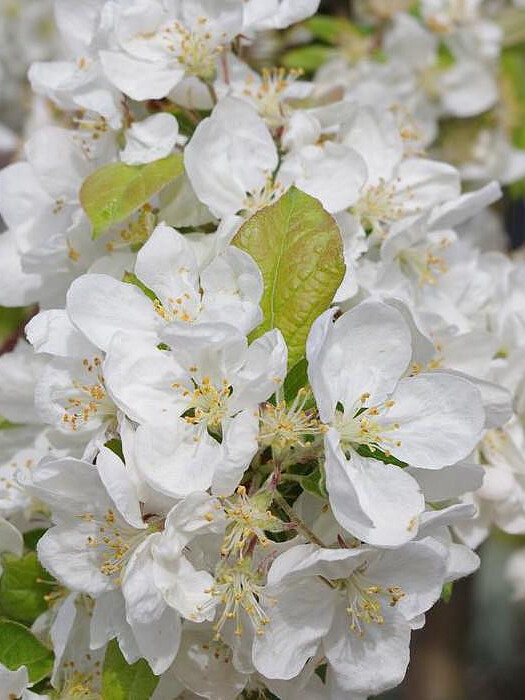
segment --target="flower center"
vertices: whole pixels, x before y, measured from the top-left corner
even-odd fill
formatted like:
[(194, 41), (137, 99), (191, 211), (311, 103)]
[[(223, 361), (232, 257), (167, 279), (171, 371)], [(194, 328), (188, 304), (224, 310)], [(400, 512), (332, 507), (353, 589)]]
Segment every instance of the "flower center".
[(224, 500), (224, 510), (228, 523), (225, 536), (221, 548), (221, 553), (224, 557), (233, 556), (238, 556), (242, 559), (244, 555), (244, 551), (254, 540), (264, 547), (268, 547), (269, 541), (264, 531), (281, 531), (285, 528), (283, 522), (269, 511), (271, 497), (268, 492), (261, 492), (250, 498), (248, 497), (245, 486), (238, 486), (235, 496)]
[(212, 81), (216, 74), (216, 58), (225, 48), (221, 45), (217, 45), (212, 34), (206, 28), (207, 18), (201, 17), (198, 22), (201, 31), (193, 32), (177, 21), (164, 30), (164, 38), (167, 43), (168, 50), (176, 55), (178, 62), (183, 65), (188, 74), (193, 75), (205, 81)]
[(209, 376), (204, 376), (199, 384), (193, 378), (194, 388), (192, 392), (176, 381), (171, 387), (182, 393), (182, 397), (187, 401), (187, 408), (184, 415), (186, 422), (196, 425), (201, 424), (213, 429), (220, 428), (222, 421), (228, 414), (228, 400), (231, 394), (231, 386), (227, 379), (222, 379), (222, 386), (218, 387), (212, 383)]
[(255, 87), (253, 76), (249, 76), (245, 82), (244, 94), (252, 99), (260, 115), (267, 123), (270, 128), (277, 128), (284, 125), (291, 112), (290, 106), (286, 104), (286, 90), (302, 75), (303, 71), (299, 69), (292, 69), (288, 71), (283, 68), (266, 68), (262, 70), (261, 83)]
[[(400, 263), (415, 273), (419, 280), (420, 286), (437, 284), (439, 277), (447, 272), (447, 265), (445, 260), (433, 246), (429, 246), (424, 248), (411, 248), (403, 250), (398, 256)], [(448, 244), (440, 244), (443, 249)]]
[(388, 412), (394, 405), (394, 400), (387, 400), (371, 408), (364, 405), (370, 396), (365, 392), (349, 412), (338, 411), (335, 418), (334, 425), (339, 432), (343, 448), (348, 447), (368, 446), (372, 451), (379, 449), (389, 456), (391, 447), (401, 447), (401, 441), (390, 435), (400, 428), (399, 423), (389, 421), (387, 417)]
[(61, 692), (56, 696), (57, 700), (102, 700), (102, 695), (94, 690), (94, 680), (93, 675), (74, 671), (67, 680)]
[(264, 208), (276, 202), (281, 197), (284, 192), (284, 187), (278, 182), (274, 182), (272, 177), (268, 176), (264, 187), (246, 194), (242, 210), (245, 215), (251, 215)]
[(147, 203), (141, 207), (137, 213), (127, 224), (125, 228), (122, 228), (114, 239), (106, 243), (106, 248), (108, 252), (112, 252), (120, 248), (127, 248), (130, 246), (135, 246), (139, 247), (147, 241), (152, 233), (157, 223), (157, 215), (150, 204)]
[(82, 362), (84, 370), (93, 378), (94, 382), (81, 382), (77, 380), (73, 381), (71, 387), (64, 390), (57, 391), (54, 398), (59, 402), (63, 403), (62, 423), (76, 432), (80, 427), (87, 427), (95, 420), (108, 420), (114, 418), (116, 410), (113, 402), (108, 398), (101, 369), (102, 360), (97, 356), (91, 361), (85, 358)]
[(129, 558), (138, 545), (153, 532), (158, 531), (160, 527), (160, 521), (153, 520), (148, 523), (148, 528), (138, 530), (130, 527), (116, 516), (114, 510), (108, 509), (102, 518), (88, 512), (82, 516), (83, 521), (97, 524), (97, 536), (89, 535), (86, 539), (88, 547), (97, 551), (100, 563), (99, 570), (103, 575), (109, 577), (116, 586), (121, 585), (121, 574)]
[(248, 558), (237, 561), (233, 566), (225, 564), (221, 565), (214, 585), (205, 592), (211, 595), (210, 605), (214, 605), (218, 602), (222, 609), (220, 614), (214, 626), (216, 640), (220, 640), (223, 627), (231, 619), (234, 623), (234, 632), (238, 637), (243, 635), (243, 614), (247, 615), (251, 622), (257, 635), (263, 635), (265, 626), (270, 622), (259, 601), (263, 590), (262, 579), (261, 575), (252, 569), (252, 561)]
[(381, 180), (377, 185), (368, 187), (355, 205), (351, 208), (351, 212), (359, 218), (363, 227), (368, 234), (374, 233), (383, 237), (384, 235), (384, 226), (401, 219), (406, 216), (406, 210), (401, 206), (397, 200), (397, 193), (395, 184)]
[(275, 405), (268, 403), (261, 407), (259, 441), (263, 446), (272, 446), (283, 449), (297, 445), (301, 447), (305, 447), (304, 437), (308, 435), (318, 435), (324, 430), (315, 416), (315, 410), (311, 409), (305, 410), (305, 406), (310, 397), (309, 392), (302, 387), (289, 408), (283, 398)]
[(386, 588), (368, 580), (365, 574), (369, 564), (365, 562), (356, 572), (346, 580), (336, 582), (347, 603), (346, 611), (350, 621), (350, 630), (359, 636), (365, 635), (365, 626), (371, 624), (382, 625), (384, 621), (384, 606), (395, 607), (400, 600), (406, 595), (402, 589), (394, 585)]
[(169, 297), (164, 304), (158, 299), (154, 299), (154, 309), (161, 318), (167, 322), (172, 322), (176, 320), (190, 323), (195, 320), (196, 315), (190, 307), (188, 303), (191, 299), (191, 296), (187, 291), (179, 297)]

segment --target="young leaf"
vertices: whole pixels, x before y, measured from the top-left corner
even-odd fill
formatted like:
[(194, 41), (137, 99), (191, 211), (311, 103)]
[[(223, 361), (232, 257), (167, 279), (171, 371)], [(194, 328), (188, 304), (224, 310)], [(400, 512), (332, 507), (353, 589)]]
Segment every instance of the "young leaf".
[(360, 445), (357, 449), (358, 454), (364, 457), (378, 460), (386, 464), (389, 464), (397, 466), (401, 468), (406, 468), (408, 464), (400, 460), (376, 447), (372, 449), (367, 445)]
[(295, 188), (291, 189), (274, 204), (256, 213), (240, 229), (233, 241), (236, 246), (250, 254), (261, 270), (264, 281), (264, 290), (261, 304), (264, 315), (263, 323), (252, 333), (252, 339), (273, 328), (280, 329), (289, 348), (288, 365), (290, 369), (304, 357), (307, 336), (315, 319), (328, 308), (344, 276), (345, 268), (341, 235), (336, 223), (317, 200)]
[(308, 365), (306, 359), (302, 358), (298, 363), (296, 363), (288, 373), (285, 379), (283, 388), (284, 390), (284, 397), (287, 403), (289, 403), (293, 401), (297, 395), (298, 391), (303, 388), (308, 384), (308, 376), (307, 371)]
[(0, 620), (0, 663), (12, 670), (16, 670), (22, 666), (27, 666), (30, 682), (36, 683), (50, 674), (53, 666), (53, 653), (45, 646), (25, 627), (19, 623), (8, 620)]
[(358, 33), (358, 29), (347, 19), (343, 17), (318, 14), (305, 21), (305, 26), (317, 40), (323, 41), (329, 44), (336, 45), (340, 42), (342, 36)]
[(453, 582), (448, 582), (443, 585), (442, 589), (441, 598), (444, 602), (448, 604), (450, 601), (452, 596), (453, 590)]
[(150, 700), (158, 682), (158, 678), (151, 671), (146, 661), (142, 659), (132, 665), (128, 665), (121, 652), (117, 643), (114, 639), (108, 646), (105, 657), (102, 679), (102, 697), (106, 700)]
[(292, 49), (284, 54), (281, 61), (284, 67), (290, 69), (303, 70), (309, 73), (313, 73), (322, 65), (334, 56), (334, 50), (330, 47), (319, 44), (313, 44), (306, 46)]
[(34, 551), (21, 558), (8, 554), (4, 555), (2, 559), (3, 574), (0, 579), (0, 614), (25, 624), (32, 624), (38, 616), (48, 609), (44, 596), (56, 588), (53, 579), (41, 566)]
[[(30, 550), (35, 551), (39, 540), (44, 535), (47, 530), (46, 528), (36, 528), (28, 531), (23, 534), (24, 544), (26, 548)], [(48, 579), (50, 577), (46, 574)]]
[(93, 238), (97, 239), (112, 225), (124, 220), (183, 172), (183, 158), (181, 154), (174, 154), (168, 157), (145, 165), (131, 166), (121, 162), (109, 164), (97, 170), (85, 180), (80, 192), (80, 201), (93, 226)]
[(16, 308), (12, 308), (0, 307), (0, 343), (3, 343), (10, 338), (10, 336), (16, 332), (23, 322), (27, 319), (30, 310), (24, 307)]
[(324, 470), (323, 471), (318, 467), (309, 475), (304, 477), (299, 481), (305, 491), (323, 500), (328, 499), (328, 494), (326, 488), (326, 482)]

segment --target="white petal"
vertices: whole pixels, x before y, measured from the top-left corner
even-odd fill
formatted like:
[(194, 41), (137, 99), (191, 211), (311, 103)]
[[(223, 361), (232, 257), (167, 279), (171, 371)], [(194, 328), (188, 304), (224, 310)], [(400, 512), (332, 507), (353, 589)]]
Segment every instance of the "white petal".
[(502, 195), (501, 188), (498, 182), (494, 181), (475, 191), (463, 194), (455, 200), (446, 202), (433, 210), (429, 218), (428, 224), (435, 230), (453, 228), (467, 221), (484, 209), (500, 199)]
[(392, 114), (388, 113), (380, 114), (369, 106), (357, 108), (349, 121), (343, 122), (341, 136), (342, 141), (360, 154), (366, 163), (367, 173), (367, 186), (376, 186), (381, 180), (388, 181), (393, 176), (394, 170), (403, 157), (403, 144), (399, 133), (399, 129)]
[(141, 654), (147, 661), (155, 675), (161, 675), (170, 667), (176, 656), (180, 644), (181, 630), (180, 617), (173, 609), (166, 608), (160, 618), (147, 623), (138, 623), (134, 622), (131, 626), (137, 645)]
[(55, 309), (46, 311), (42, 311), (30, 320), (25, 329), (26, 335), (36, 352), (47, 353), (63, 357), (84, 357), (96, 354), (96, 347), (89, 342), (85, 337), (71, 322), (65, 310), (61, 309)]
[(386, 589), (398, 586), (406, 595), (400, 599), (395, 606), (396, 610), (409, 620), (427, 611), (439, 599), (446, 576), (446, 549), (442, 548), (436, 549), (423, 540), (418, 542), (409, 542), (399, 549), (385, 552), (376, 560), (371, 563), (366, 573), (367, 579), (384, 585)]
[(167, 303), (171, 298), (171, 306), (177, 297), (184, 297), (185, 292), (194, 297), (198, 288), (198, 274), (197, 261), (187, 238), (168, 226), (161, 224), (156, 228), (147, 242), (138, 253), (135, 268), (135, 273), (146, 286), (155, 292), (163, 303)]
[(160, 317), (156, 317), (151, 300), (134, 285), (121, 282), (105, 275), (91, 274), (77, 278), (70, 287), (67, 297), (67, 311), (72, 321), (90, 341), (105, 351), (114, 335), (118, 330), (129, 330), (140, 336), (154, 339), (160, 323)]
[(130, 525), (141, 530), (147, 526), (143, 522), (140, 505), (135, 487), (124, 463), (113, 451), (106, 447), (102, 447), (97, 458), (96, 465), (101, 480), (119, 512)]
[(129, 165), (137, 165), (152, 162), (167, 157), (175, 147), (178, 135), (178, 124), (176, 119), (173, 115), (166, 113), (159, 113), (147, 118), (141, 122), (134, 123), (126, 133), (126, 146), (121, 155), (122, 161)]
[(185, 161), (186, 171), (197, 195), (218, 217), (235, 213), (243, 208), (247, 193), (260, 190), (265, 185), (267, 177), (275, 170), (278, 160), (275, 144), (264, 122), (252, 106), (239, 99), (229, 97), (218, 103), (211, 116), (200, 123), (185, 151)]
[[(327, 325), (327, 316), (321, 316), (313, 325), (307, 348), (310, 381), (319, 406), (322, 420), (329, 423), (333, 417), (336, 405), (339, 400), (348, 411), (365, 391), (370, 394), (369, 401), (373, 404), (384, 399), (394, 388), (399, 378), (408, 366), (412, 355), (410, 331), (402, 316), (396, 309), (377, 302), (364, 302), (342, 315), (333, 326)], [(328, 402), (323, 394), (327, 389), (330, 393)], [(323, 333), (319, 333), (318, 324), (322, 324)], [(385, 345), (385, 338), (390, 339)]]
[(372, 623), (366, 625), (362, 637), (350, 631), (348, 617), (343, 609), (336, 611), (333, 625), (324, 643), (325, 653), (329, 663), (330, 670), (334, 673), (336, 684), (345, 693), (360, 693), (366, 696), (378, 694), (397, 685), (403, 680), (409, 660), (410, 626), (402, 617), (386, 608), (383, 612), (384, 622), (380, 625)]
[[(20, 532), (17, 528), (5, 519), (0, 517), (0, 554), (6, 553), (10, 553), (17, 557), (21, 557), (23, 553), (24, 545), (22, 534)], [(1, 574), (1, 564), (0, 566), (0, 576)]]
[(244, 408), (255, 407), (260, 403), (268, 399), (284, 381), (286, 375), (287, 359), (287, 347), (281, 333), (278, 329), (274, 329), (252, 342), (247, 351), (245, 362), (234, 383), (234, 390), (230, 405), (232, 411)]
[(55, 513), (77, 515), (88, 512), (95, 513), (106, 510), (111, 507), (111, 502), (101, 482), (96, 469), (92, 464), (73, 458), (64, 458), (56, 460), (43, 460), (36, 468), (21, 471), (18, 478), (22, 485), (38, 498), (48, 504)]
[(154, 622), (160, 618), (164, 611), (166, 606), (161, 594), (155, 584), (153, 576), (153, 561), (151, 552), (152, 542), (161, 535), (158, 533), (148, 538), (137, 547), (127, 563), (122, 582), (122, 590), (126, 603), (126, 611), (127, 619), (130, 624)]
[(222, 448), (222, 455), (215, 467), (212, 484), (212, 493), (223, 496), (230, 495), (235, 491), (259, 447), (258, 439), (259, 431), (259, 416), (258, 411), (245, 410), (240, 412), (230, 421), (223, 437)]
[(424, 493), (426, 502), (437, 502), (459, 497), (464, 493), (476, 491), (482, 484), (485, 471), (479, 464), (462, 462), (436, 470), (432, 470), (410, 467), (406, 469), (419, 483)]
[(201, 628), (187, 628), (183, 635), (180, 649), (172, 668), (175, 676), (183, 682), (185, 687), (201, 697), (210, 698), (219, 698), (223, 700), (235, 700), (242, 691), (248, 680), (248, 676), (237, 671), (231, 662), (231, 652), (226, 646), (215, 649), (208, 644), (214, 631), (206, 625)]
[(30, 274), (22, 270), (20, 254), (17, 249), (15, 231), (5, 231), (0, 237), (0, 276), (2, 283), (0, 290), (0, 304), (5, 306), (12, 307), (24, 306), (36, 302), (39, 298), (43, 281), (40, 274)]
[(450, 199), (457, 198), (461, 192), (460, 178), (457, 170), (448, 164), (419, 158), (410, 158), (403, 161), (399, 167), (396, 182), (396, 198), (407, 212), (418, 213)]
[(98, 548), (89, 546), (88, 538), (96, 539), (100, 535), (98, 524), (79, 520), (70, 522), (55, 526), (48, 530), (39, 541), (37, 549), (39, 559), (48, 571), (72, 591), (86, 593), (95, 597), (114, 588), (114, 584), (111, 579), (100, 571), (102, 560)]
[(367, 169), (363, 158), (354, 150), (345, 145), (328, 142), (324, 147), (308, 145), (284, 159), (278, 174), (279, 181), (286, 186), (294, 184), (301, 190), (318, 199), (326, 210), (332, 213), (341, 211), (355, 204), (367, 177)]
[(225, 523), (220, 504), (217, 499), (211, 497), (207, 492), (195, 492), (190, 494), (171, 509), (166, 518), (164, 536), (162, 540), (155, 545), (155, 551), (161, 554), (163, 558), (178, 557), (183, 549), (193, 538), (206, 533), (221, 533), (224, 529)]
[(176, 560), (172, 560), (155, 557), (153, 572), (156, 585), (161, 592), (167, 604), (188, 620), (200, 621), (212, 618), (214, 611), (212, 606), (209, 611), (201, 612), (205, 605), (211, 600), (209, 590), (214, 584), (214, 579), (208, 572), (196, 570), (185, 557), (180, 557)]
[(140, 426), (136, 434), (136, 455), (137, 465), (142, 475), (154, 490), (175, 498), (182, 498), (192, 492), (206, 490), (211, 485), (215, 463), (220, 454), (220, 445), (204, 431), (195, 443), (196, 432), (181, 419), (174, 425)]
[(160, 420), (164, 422), (175, 420), (186, 410), (187, 404), (180, 399), (180, 394), (174, 390), (172, 384), (181, 380), (182, 371), (172, 354), (158, 349), (153, 342), (139, 340), (131, 333), (116, 333), (111, 342), (104, 365), (105, 385), (117, 405), (130, 419), (139, 423), (154, 423)]
[(140, 652), (132, 630), (125, 618), (125, 602), (121, 590), (117, 589), (102, 595), (96, 599), (90, 627), (91, 641), (91, 649), (99, 649), (103, 647), (112, 639), (116, 637), (121, 651), (128, 664), (132, 664), (140, 658)]
[(232, 246), (228, 246), (221, 255), (217, 256), (201, 273), (201, 284), (203, 288), (203, 311), (200, 319), (229, 323), (236, 326), (240, 331), (247, 334), (262, 321), (262, 312), (259, 305), (263, 290), (263, 283), (261, 271), (248, 254)]
[(270, 622), (264, 629), (264, 634), (255, 637), (252, 654), (254, 665), (261, 674), (269, 678), (289, 679), (298, 675), (309, 658), (315, 655), (322, 639), (330, 629), (334, 612), (334, 594), (327, 585), (313, 577), (309, 577), (287, 581), (280, 586), (269, 588), (267, 594), (276, 600), (276, 604), (266, 607)]
[(6, 699), (15, 699), (21, 696), (24, 697), (22, 694), (26, 692), (26, 689), (29, 684), (29, 678), (26, 666), (22, 666), (16, 670), (13, 671), (9, 669), (2, 664), (0, 664), (0, 690)]
[(394, 431), (393, 438), (400, 441), (401, 445), (394, 443), (390, 451), (399, 459), (417, 467), (435, 468), (456, 463), (468, 456), (481, 437), (485, 419), (479, 391), (473, 383), (459, 377), (442, 373), (418, 375), (401, 380), (392, 397), (395, 403), (388, 413), (388, 423), (399, 423), (399, 429)]
[(397, 546), (406, 542), (415, 536), (419, 517), (424, 509), (424, 499), (416, 481), (402, 469), (393, 465), (388, 465), (373, 459), (363, 458), (353, 451), (348, 461), (338, 446), (333, 435), (329, 434), (326, 439), (326, 483), (334, 516), (343, 527), (358, 538), (368, 543), (383, 546)]
[(161, 99), (167, 96), (170, 92), (184, 76), (184, 69), (160, 62), (154, 63), (135, 59), (123, 53), (111, 51), (99, 51), (100, 58), (103, 70), (109, 81), (125, 94), (134, 100), (141, 101), (152, 99)]

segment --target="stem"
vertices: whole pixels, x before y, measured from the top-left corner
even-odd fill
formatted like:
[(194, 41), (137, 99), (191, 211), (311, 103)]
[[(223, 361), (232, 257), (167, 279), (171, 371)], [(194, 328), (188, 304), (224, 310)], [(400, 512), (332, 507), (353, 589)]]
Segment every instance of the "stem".
[(295, 525), (297, 529), (302, 531), (305, 536), (313, 543), (321, 547), (326, 548), (326, 546), (298, 516), (293, 509), (287, 502), (281, 494), (275, 491), (274, 495), (274, 499), (282, 510), (286, 513), (291, 523)]
[(230, 84), (230, 79), (228, 61), (228, 54), (223, 52), (222, 54), (221, 52), (221, 64), (223, 71), (223, 77), (225, 84), (229, 86)]
[(212, 83), (206, 82), (205, 84), (208, 91), (210, 95), (212, 102), (214, 106), (218, 103), (218, 98), (214, 87)]

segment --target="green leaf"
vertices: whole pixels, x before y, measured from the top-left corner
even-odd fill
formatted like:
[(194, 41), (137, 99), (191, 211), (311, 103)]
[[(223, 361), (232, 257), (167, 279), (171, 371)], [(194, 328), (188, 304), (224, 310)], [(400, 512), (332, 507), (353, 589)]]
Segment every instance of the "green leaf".
[(109, 449), (120, 458), (123, 462), (125, 461), (122, 444), (122, 440), (114, 438), (105, 443), (105, 447)]
[(32, 550), (36, 550), (37, 543), (47, 530), (46, 528), (38, 528), (26, 532), (23, 534), (24, 544), (27, 549)]
[(158, 682), (158, 678), (151, 671), (146, 661), (142, 659), (132, 665), (128, 665), (119, 649), (117, 641), (113, 640), (108, 646), (105, 657), (102, 679), (102, 697), (106, 700), (150, 700)]
[(12, 670), (16, 670), (22, 666), (27, 666), (30, 682), (36, 683), (50, 674), (53, 666), (53, 653), (45, 646), (25, 627), (19, 623), (8, 620), (0, 620), (0, 663)]
[(328, 494), (326, 488), (325, 472), (318, 466), (310, 475), (303, 477), (300, 481), (302, 488), (309, 493), (323, 500), (328, 499)]
[(261, 304), (264, 316), (263, 323), (251, 334), (251, 340), (274, 328), (280, 329), (288, 346), (288, 367), (292, 368), (304, 357), (307, 337), (314, 320), (329, 307), (345, 273), (342, 239), (336, 223), (316, 199), (295, 188), (291, 189), (274, 204), (254, 214), (241, 228), (233, 240), (234, 245), (250, 254), (261, 270), (264, 282), (264, 290)]
[(286, 52), (282, 58), (281, 62), (283, 66), (289, 69), (303, 70), (309, 73), (314, 72), (334, 55), (334, 51), (332, 48), (318, 44), (312, 44), (307, 46), (296, 48)]
[(10, 338), (11, 335), (15, 334), (21, 325), (26, 319), (29, 313), (29, 309), (25, 307), (13, 308), (0, 307), (0, 343), (3, 343)]
[(448, 604), (450, 601), (452, 596), (453, 590), (453, 582), (449, 582), (445, 583), (442, 589), (441, 598), (444, 602)]
[(287, 403), (291, 403), (295, 398), (300, 389), (307, 386), (308, 380), (307, 370), (308, 366), (307, 360), (303, 357), (292, 368), (289, 372), (284, 382), (284, 397)]
[(3, 573), (0, 579), (0, 614), (25, 624), (32, 624), (39, 615), (46, 611), (48, 607), (44, 596), (56, 589), (56, 585), (53, 579), (43, 568), (39, 562), (35, 552), (31, 552), (21, 558), (6, 553), (2, 558)]
[(357, 28), (346, 18), (335, 16), (318, 14), (306, 20), (305, 27), (310, 31), (314, 38), (332, 45), (338, 44), (343, 34), (353, 34), (358, 32)]
[(15, 424), (0, 416), (0, 431), (14, 429), (20, 427), (19, 424)]
[(360, 445), (356, 451), (362, 456), (366, 458), (377, 459), (375, 460), (381, 461), (386, 464), (391, 464), (397, 466), (401, 468), (406, 468), (408, 464), (399, 460), (391, 455), (387, 454), (378, 448), (371, 448), (367, 445)]
[(126, 219), (183, 172), (183, 155), (174, 154), (166, 158), (145, 165), (131, 166), (121, 162), (109, 164), (96, 171), (85, 180), (80, 192), (80, 201), (93, 226), (93, 238), (97, 239), (111, 226)]
[(153, 301), (157, 298), (155, 293), (144, 285), (138, 277), (133, 273), (125, 272), (123, 278), (124, 283), (132, 284), (138, 287), (147, 297)]

